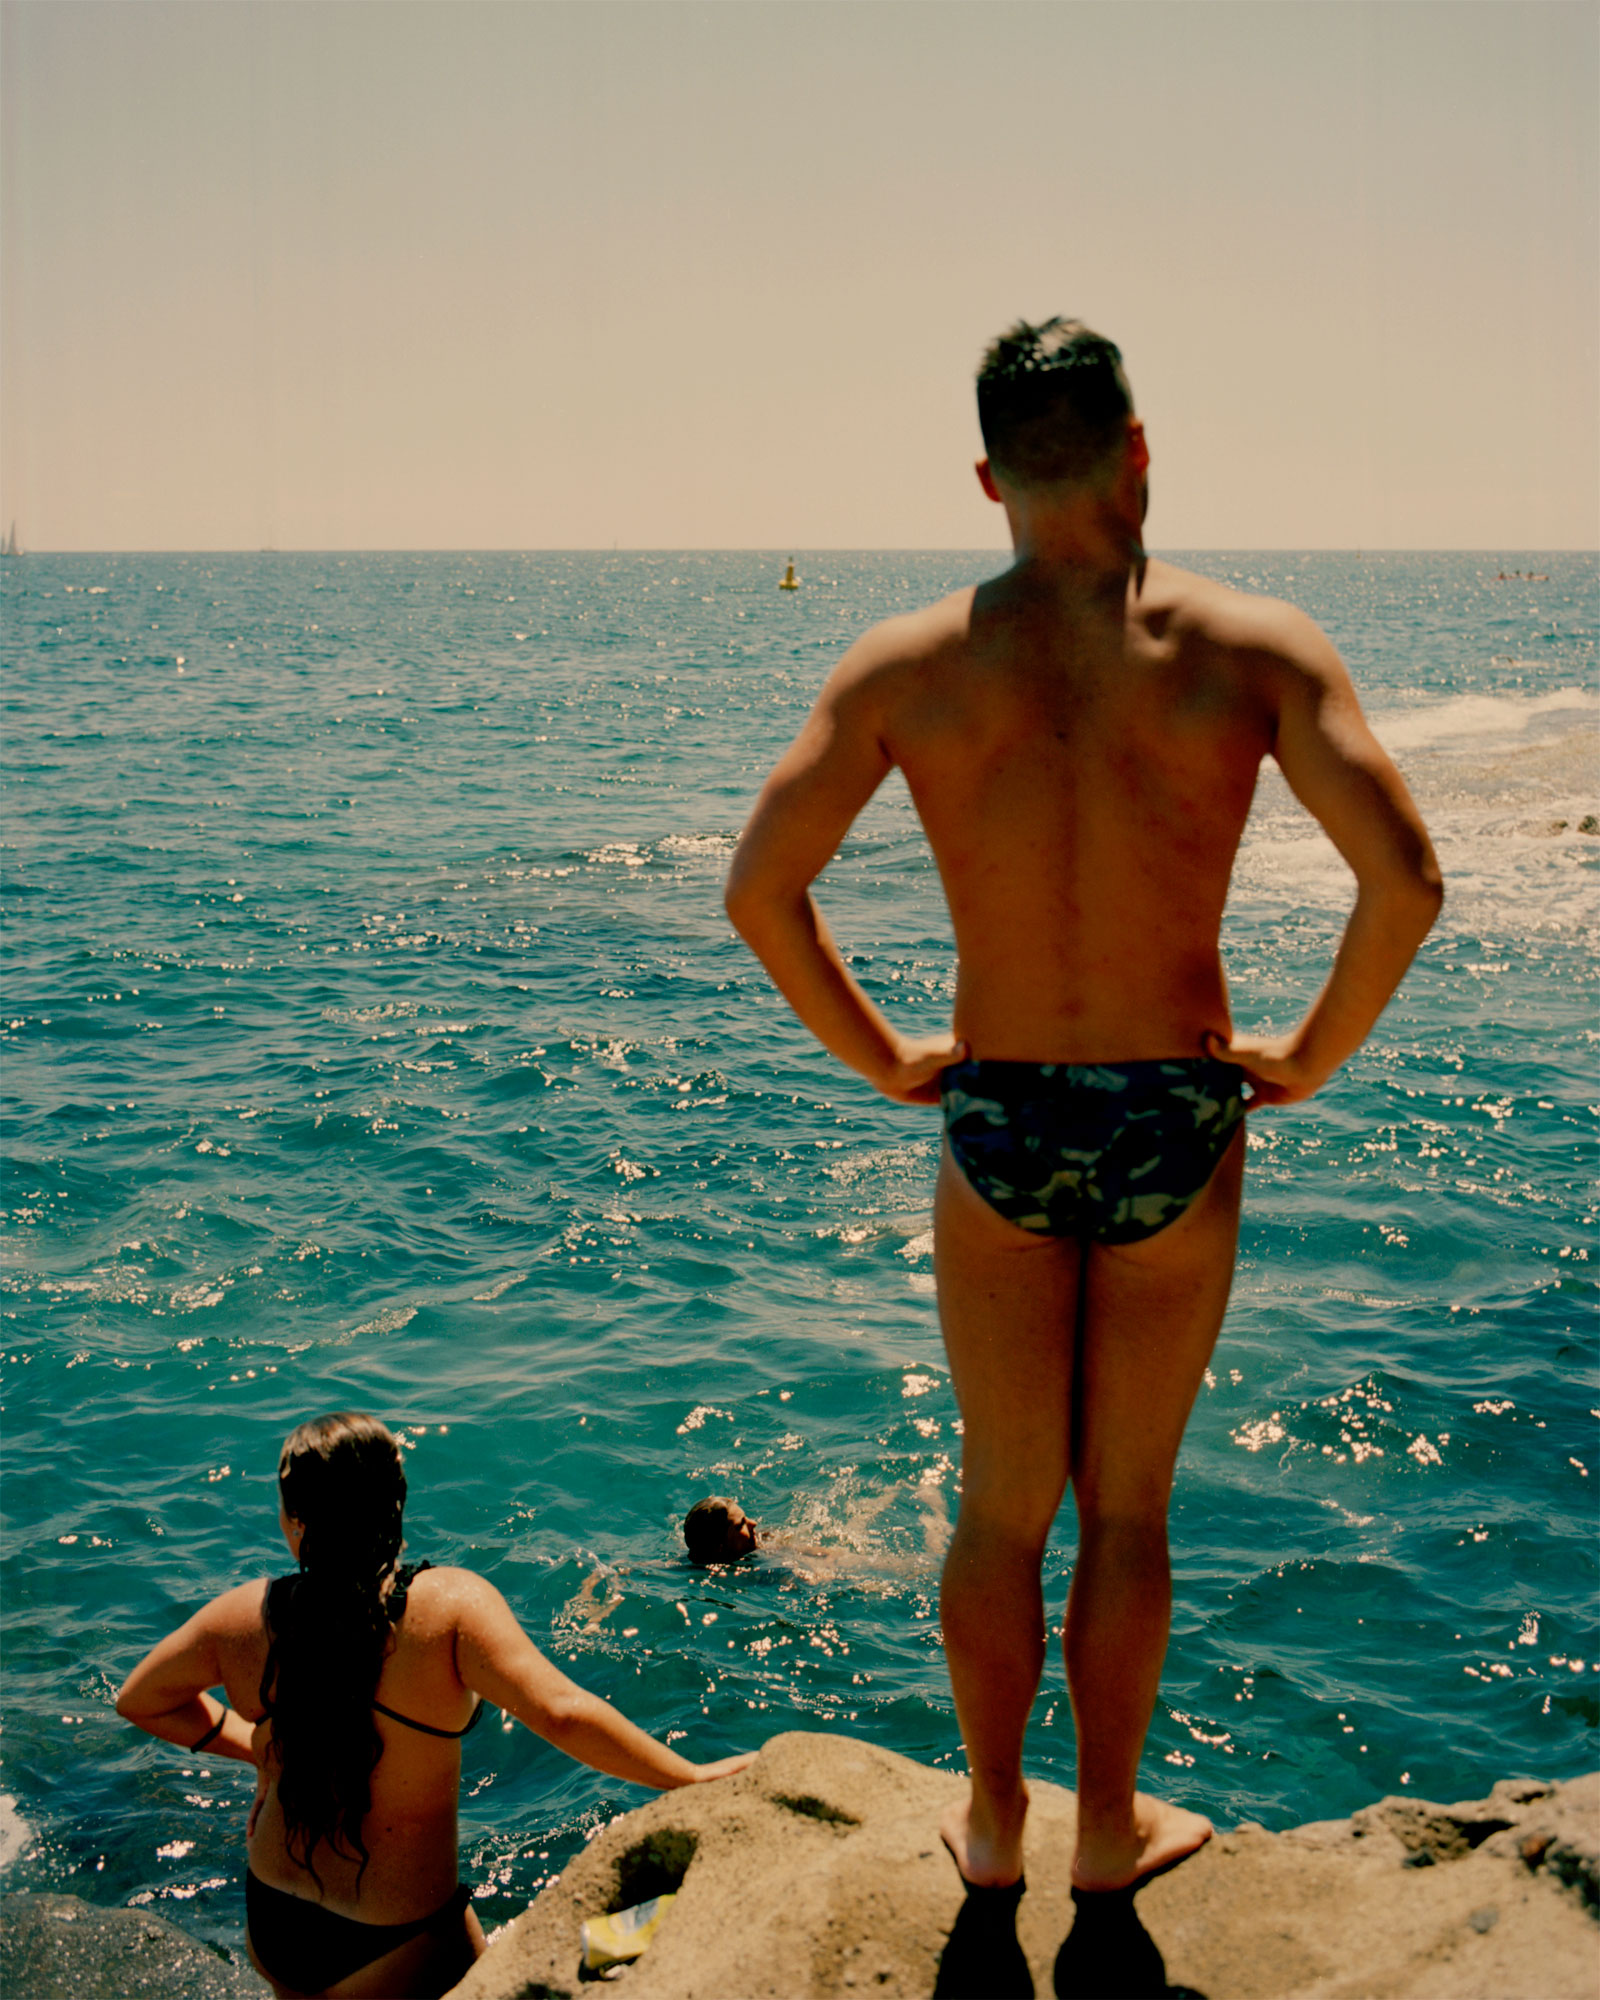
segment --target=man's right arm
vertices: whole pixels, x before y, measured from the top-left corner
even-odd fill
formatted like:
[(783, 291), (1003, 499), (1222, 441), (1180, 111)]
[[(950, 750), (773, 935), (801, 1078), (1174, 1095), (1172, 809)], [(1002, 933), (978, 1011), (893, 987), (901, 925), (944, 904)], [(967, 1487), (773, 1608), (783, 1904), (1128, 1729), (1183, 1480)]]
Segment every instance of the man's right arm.
[(1277, 1037), (1235, 1035), (1229, 1044), (1210, 1036), (1211, 1052), (1244, 1068), (1262, 1103), (1292, 1102), (1310, 1096), (1365, 1041), (1438, 914), (1443, 895), (1442, 877), (1427, 831), (1402, 779), (1366, 723), (1347, 672), (1332, 645), (1310, 619), (1286, 606), (1275, 606), (1267, 672), (1276, 694), (1275, 758), (1297, 797), (1317, 819), (1355, 875), (1357, 894), (1329, 979), (1296, 1030)]
[(940, 1069), (960, 1057), (959, 1045), (948, 1035), (917, 1040), (894, 1029), (854, 980), (811, 894), (811, 884), (832, 858), (849, 827), (892, 767), (880, 732), (875, 692), (877, 668), (894, 661), (894, 643), (881, 626), (852, 648), (830, 678), (805, 725), (767, 780), (736, 851), (724, 894), (729, 918), (802, 1021), (825, 1047), (891, 1098), (904, 1102), (938, 1103)]

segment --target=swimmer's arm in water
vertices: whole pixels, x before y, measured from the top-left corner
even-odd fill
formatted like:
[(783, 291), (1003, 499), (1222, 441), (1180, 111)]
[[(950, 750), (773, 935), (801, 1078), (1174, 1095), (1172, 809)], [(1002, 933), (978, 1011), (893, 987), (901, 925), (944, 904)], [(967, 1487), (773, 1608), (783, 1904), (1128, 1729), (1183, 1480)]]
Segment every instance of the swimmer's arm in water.
[[(622, 1587), (614, 1572), (602, 1566), (585, 1579), (578, 1591), (563, 1607), (568, 1614), (585, 1622), (595, 1629), (625, 1600)], [(603, 1587), (606, 1594), (603, 1602), (596, 1602), (597, 1594)]]
[(457, 1670), (465, 1686), (509, 1713), (561, 1751), (608, 1775), (663, 1790), (733, 1774), (753, 1761), (754, 1752), (703, 1764), (694, 1764), (629, 1721), (621, 1712), (569, 1679), (527, 1638), (501, 1593), (485, 1579), (463, 1572), (457, 1607), (455, 1643)]
[(1208, 1052), (1241, 1065), (1256, 1090), (1255, 1103), (1288, 1103), (1308, 1097), (1364, 1042), (1400, 982), (1438, 913), (1443, 897), (1442, 876), (1426, 829), (1399, 773), (1367, 725), (1347, 671), (1332, 645), (1309, 618), (1285, 605), (1256, 600), (1245, 615), (1264, 624), (1252, 650), (1263, 660), (1276, 714), (1274, 757), (1294, 793), (1318, 821), (1356, 877), (1356, 897), (1329, 979), (1297, 1028), (1282, 1036), (1206, 1036)]
[(804, 1024), (828, 1050), (892, 1099), (909, 1103), (938, 1103), (940, 1070), (962, 1053), (952, 1037), (912, 1038), (893, 1028), (852, 978), (809, 889), (890, 769), (892, 762), (882, 740), (878, 668), (893, 665), (899, 650), (891, 628), (879, 627), (853, 646), (832, 674), (803, 729), (767, 779), (734, 857), (724, 895), (729, 918)]
[(916, 1488), (916, 1497), (923, 1512), (924, 1556), (929, 1559), (941, 1559), (946, 1554), (953, 1532), (945, 1496), (941, 1487), (932, 1480), (924, 1479)]
[(256, 1764), (252, 1723), (208, 1693), (226, 1681), (222, 1655), (229, 1642), (260, 1626), (263, 1584), (257, 1582), (239, 1587), (212, 1601), (157, 1645), (132, 1671), (117, 1695), (117, 1713), (140, 1729), (189, 1751), (203, 1744), (202, 1755)]

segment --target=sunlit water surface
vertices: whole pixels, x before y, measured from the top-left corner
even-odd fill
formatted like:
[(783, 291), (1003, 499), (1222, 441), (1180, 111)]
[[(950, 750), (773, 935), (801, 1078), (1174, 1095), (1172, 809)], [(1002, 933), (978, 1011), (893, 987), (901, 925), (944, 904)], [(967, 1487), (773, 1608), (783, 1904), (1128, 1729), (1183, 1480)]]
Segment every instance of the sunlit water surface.
[[(890, 1106), (815, 1051), (725, 925), (718, 883), (754, 789), (852, 634), (996, 567), (988, 556), (813, 554), (790, 598), (774, 561), (751, 555), (261, 556), (28, 558), (5, 566), (5, 1184), (5, 1883), (166, 1907), (204, 1935), (238, 1945), (248, 1773), (160, 1747), (114, 1717), (113, 1689), (145, 1648), (212, 1592), (284, 1566), (271, 1485), (279, 1440), (305, 1414), (363, 1406), (405, 1432), (411, 1551), (491, 1576), (543, 1647), (647, 1727), (711, 1757), (793, 1727), (848, 1730), (920, 1759), (960, 1762), (936, 1617), (939, 1524), (955, 1502), (959, 1445), (932, 1297), (929, 1217), (937, 1116)], [(1595, 1762), (1594, 1210), (1595, 561), (1585, 556), (1282, 555), (1194, 557), (1210, 574), (1296, 599), (1330, 630), (1433, 825), (1451, 889), (1443, 919), (1366, 1051), (1313, 1104), (1255, 1119), (1235, 1298), (1185, 1446), (1174, 1513), (1177, 1617), (1144, 1780), (1220, 1817), (1286, 1825), (1402, 1790), (1448, 1800), (1515, 1772), (1565, 1777)], [(1224, 942), (1241, 1022), (1287, 1025), (1320, 982), (1350, 894), (1343, 866), (1269, 772), (1242, 854)], [(953, 964), (937, 883), (902, 786), (891, 780), (823, 881), (822, 897), (867, 991), (913, 1031), (947, 1020)], [(508, 1724), (465, 1744), (464, 1859), (492, 1927), (640, 1793), (580, 1768)], [(674, 1525), (692, 1498), (716, 1488), (834, 1561), (699, 1575), (682, 1563)], [(1029, 1770), (1071, 1783), (1073, 1740), (1055, 1658), (1028, 1733)], [(1053, 1614), (1072, 1568), (1070, 1504), (1047, 1559)]]

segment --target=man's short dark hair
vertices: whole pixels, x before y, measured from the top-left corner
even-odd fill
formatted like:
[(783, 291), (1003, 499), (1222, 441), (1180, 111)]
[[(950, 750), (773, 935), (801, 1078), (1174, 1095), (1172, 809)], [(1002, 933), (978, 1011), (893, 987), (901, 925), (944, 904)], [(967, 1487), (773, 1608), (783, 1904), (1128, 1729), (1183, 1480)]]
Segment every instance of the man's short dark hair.
[(690, 1509), (683, 1523), (684, 1538), (691, 1561), (703, 1566), (726, 1560), (730, 1503), (725, 1497), (709, 1497), (696, 1502)]
[(1015, 484), (1029, 486), (1078, 482), (1102, 470), (1122, 436), (1134, 406), (1120, 351), (1113, 342), (1078, 321), (1055, 316), (1036, 326), (1021, 320), (998, 337), (985, 352), (977, 377), (978, 412), (986, 449), (994, 471)]

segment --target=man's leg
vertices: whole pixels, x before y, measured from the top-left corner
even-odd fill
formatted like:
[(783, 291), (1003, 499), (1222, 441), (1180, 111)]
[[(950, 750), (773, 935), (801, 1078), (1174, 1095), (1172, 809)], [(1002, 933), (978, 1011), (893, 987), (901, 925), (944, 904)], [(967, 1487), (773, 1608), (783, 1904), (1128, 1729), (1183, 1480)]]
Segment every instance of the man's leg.
[(1171, 1595), (1166, 1521), (1172, 1478), (1183, 1431), (1222, 1322), (1234, 1266), (1245, 1139), (1242, 1129), (1201, 1196), (1176, 1222), (1142, 1243), (1092, 1248), (1085, 1277), (1072, 1474), (1079, 1519), (1079, 1547), (1063, 1638), (1078, 1741), (1079, 1819), (1074, 1881), (1082, 1888), (1114, 1888), (1193, 1851), (1212, 1831), (1200, 1816), (1134, 1792), (1138, 1766), (1156, 1696), (1168, 1635)]
[(948, 1814), (941, 1829), (963, 1875), (974, 1885), (1004, 1884), (1021, 1874), (1026, 1793), (1020, 1773), (1023, 1735), (1044, 1662), (1045, 1626), (1040, 1579), (1041, 1556), (1068, 1479), (1074, 1324), (1080, 1257), (1077, 1244), (1028, 1234), (1001, 1218), (971, 1188), (945, 1151), (935, 1203), (935, 1252), (941, 1322), (963, 1426), (962, 1487), (959, 1516), (943, 1571), (941, 1614), (949, 1670), (971, 1776), (971, 1796)]

